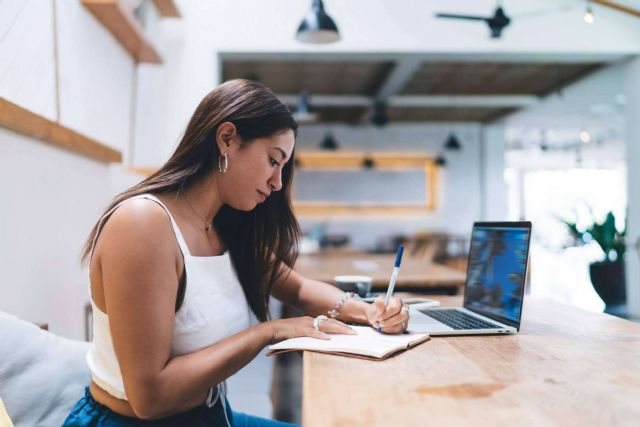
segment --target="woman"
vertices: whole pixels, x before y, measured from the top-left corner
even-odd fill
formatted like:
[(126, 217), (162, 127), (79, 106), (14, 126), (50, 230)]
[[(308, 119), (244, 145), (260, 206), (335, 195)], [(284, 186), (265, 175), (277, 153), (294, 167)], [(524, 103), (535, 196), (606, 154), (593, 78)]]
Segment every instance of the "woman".
[[(297, 126), (286, 106), (264, 85), (246, 80), (232, 80), (221, 85), (206, 96), (198, 106), (175, 153), (159, 171), (116, 198), (93, 229), (85, 245), (82, 261), (88, 261), (91, 299), (94, 313), (94, 342), (86, 358), (92, 373), (92, 382), (65, 422), (65, 426), (114, 425), (210, 426), (243, 425), (285, 425), (281, 423), (232, 412), (225, 398), (225, 380), (251, 361), (266, 345), (293, 337), (329, 338), (328, 333), (354, 333), (345, 321), (381, 326), (386, 333), (401, 333), (409, 317), (397, 298), (386, 309), (382, 303), (371, 305), (354, 300), (331, 285), (304, 278), (291, 269), (296, 258), (300, 230), (291, 209), (290, 194)], [(326, 315), (333, 318), (315, 320), (311, 316), (270, 321), (268, 302), (271, 294), (313, 316)], [(250, 328), (250, 311), (262, 322)]]

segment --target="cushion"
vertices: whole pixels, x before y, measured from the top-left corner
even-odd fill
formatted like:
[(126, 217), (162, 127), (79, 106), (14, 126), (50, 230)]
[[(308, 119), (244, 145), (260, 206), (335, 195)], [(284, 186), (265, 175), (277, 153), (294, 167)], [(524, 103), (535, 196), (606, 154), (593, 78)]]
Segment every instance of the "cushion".
[(84, 395), (84, 389), (92, 380), (85, 358), (91, 343), (64, 338), (43, 330), (31, 323), (20, 319), (15, 316), (0, 311), (0, 396), (15, 427), (38, 426), (60, 426), (63, 422), (76, 402)]
[(7, 413), (3, 403), (2, 399), (0, 399), (0, 426), (5, 427), (14, 427)]

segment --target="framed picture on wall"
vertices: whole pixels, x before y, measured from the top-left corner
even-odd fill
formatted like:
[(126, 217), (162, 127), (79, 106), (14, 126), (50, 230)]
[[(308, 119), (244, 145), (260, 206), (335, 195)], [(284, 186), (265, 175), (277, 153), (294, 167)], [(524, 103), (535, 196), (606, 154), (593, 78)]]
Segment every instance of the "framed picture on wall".
[(297, 164), (293, 189), (294, 210), (296, 214), (326, 216), (425, 214), (435, 209), (436, 191), (436, 168), (434, 159), (423, 154), (401, 153), (309, 152), (297, 153), (296, 160)]

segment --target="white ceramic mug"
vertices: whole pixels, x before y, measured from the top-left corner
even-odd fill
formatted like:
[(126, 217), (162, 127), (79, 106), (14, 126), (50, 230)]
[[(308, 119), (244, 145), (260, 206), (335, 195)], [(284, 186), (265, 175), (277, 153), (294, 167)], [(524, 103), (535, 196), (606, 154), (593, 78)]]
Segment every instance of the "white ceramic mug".
[(372, 278), (368, 276), (354, 275), (341, 275), (334, 277), (334, 284), (340, 289), (346, 292), (354, 292), (359, 296), (363, 298), (367, 296), (371, 292), (372, 286)]

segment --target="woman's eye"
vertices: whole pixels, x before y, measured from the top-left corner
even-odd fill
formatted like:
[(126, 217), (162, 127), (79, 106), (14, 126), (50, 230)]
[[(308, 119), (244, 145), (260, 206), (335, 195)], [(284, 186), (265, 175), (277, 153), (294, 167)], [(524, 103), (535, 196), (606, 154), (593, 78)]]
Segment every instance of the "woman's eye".
[(270, 159), (271, 161), (272, 166), (277, 166), (279, 165), (277, 161), (274, 159), (272, 158)]

